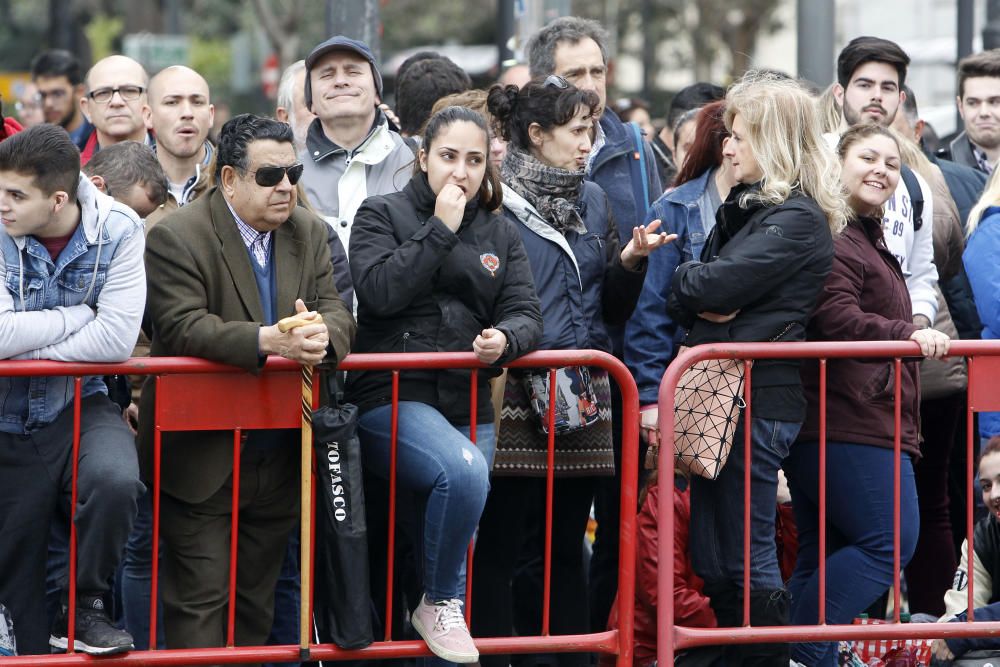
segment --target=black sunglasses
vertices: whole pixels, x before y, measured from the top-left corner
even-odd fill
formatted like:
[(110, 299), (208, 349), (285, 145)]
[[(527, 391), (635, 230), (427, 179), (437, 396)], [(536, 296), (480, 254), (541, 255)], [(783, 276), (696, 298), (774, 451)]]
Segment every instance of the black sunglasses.
[(262, 167), (255, 171), (251, 172), (254, 176), (256, 184), (262, 187), (272, 187), (277, 185), (282, 181), (286, 174), (291, 185), (296, 185), (302, 175), (304, 168), (302, 162), (288, 167), (274, 166)]
[(567, 89), (570, 85), (566, 78), (554, 74), (548, 76), (544, 81), (543, 85), (555, 87), (559, 89)]

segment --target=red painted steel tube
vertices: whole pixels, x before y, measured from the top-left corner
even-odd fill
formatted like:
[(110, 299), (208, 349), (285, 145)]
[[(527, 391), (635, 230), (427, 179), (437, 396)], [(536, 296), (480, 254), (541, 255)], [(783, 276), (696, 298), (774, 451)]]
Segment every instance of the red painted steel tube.
[(550, 627), (551, 581), (552, 551), (554, 477), (555, 435), (555, 421), (556, 403), (555, 392), (557, 388), (557, 371), (553, 367), (549, 370), (548, 387), (548, 407), (547, 422), (548, 428), (547, 453), (546, 491), (543, 581), (543, 601), (541, 634), (549, 637)]
[[(620, 505), (619, 581), (618, 594), (620, 600), (635, 601), (635, 592), (636, 533), (638, 494), (639, 455), (639, 401), (638, 390), (630, 372), (620, 361), (612, 360), (603, 365), (620, 388), (622, 400), (622, 443)], [(634, 603), (619, 603), (617, 645), (617, 667), (631, 667), (633, 663), (634, 643)]]
[(82, 387), (82, 378), (78, 375), (74, 380), (72, 463), (72, 470), (70, 516), (70, 530), (68, 576), (67, 652), (72, 654), (75, 650), (75, 629), (77, 598), (77, 573), (78, 537), (75, 519), (78, 497), (78, 477), (80, 445)]
[[(267, 662), (293, 662), (299, 659), (299, 645), (279, 646), (190, 649), (176, 649), (151, 652), (138, 651), (96, 659), (82, 654), (71, 655), (25, 656), (1, 659), (0, 663), (7, 667), (19, 667), (43, 665), (47, 667), (81, 667), (88, 665), (143, 667), (172, 667), (194, 665), (237, 664)], [(477, 639), (476, 644), (481, 654), (496, 654), (552, 652), (585, 652), (610, 653), (615, 649), (615, 632), (607, 631), (588, 635), (564, 635), (549, 637), (513, 637)], [(426, 656), (432, 656), (424, 641), (410, 640), (387, 643), (377, 643), (360, 650), (343, 650), (331, 644), (318, 645), (310, 652), (313, 659), (330, 661), (389, 659)]]
[[(472, 539), (467, 549), (465, 605), (464, 614), (467, 626), (471, 627), (473, 566), (475, 538)], [(472, 368), (470, 375), (470, 441), (477, 446), (478, 369)]]
[[(727, 628), (723, 631), (676, 627), (670, 604), (659, 608), (658, 629), (658, 661), (662, 664), (672, 664), (675, 651), (701, 645), (785, 641), (829, 641), (835, 639), (876, 638), (924, 638), (980, 636), (1000, 634), (1000, 623), (930, 624), (916, 624), (849, 626), (820, 626), (773, 628)], [(673, 392), (683, 372), (695, 362), (715, 358), (742, 359), (871, 358), (919, 358), (919, 345), (910, 341), (769, 343), (745, 343), (709, 344), (686, 350), (669, 366), (660, 385), (659, 404), (661, 443), (660, 467), (667, 470), (673, 455)], [(671, 503), (661, 496), (659, 512), (660, 522), (659, 563), (660, 567), (659, 600), (672, 600), (673, 567), (672, 562), (674, 531)], [(949, 356), (1000, 356), (1000, 341), (952, 341)], [(970, 454), (968, 474), (970, 518), (973, 495), (971, 454), (973, 441), (970, 434), (967, 444)], [(966, 419), (971, 434), (972, 409)], [(974, 527), (969, 519), (967, 528), (970, 533)], [(970, 358), (970, 376), (974, 361)]]
[(894, 378), (895, 382), (894, 401), (894, 462), (893, 493), (894, 503), (893, 507), (894, 553), (893, 567), (894, 587), (893, 601), (894, 605), (894, 620), (897, 624), (900, 620), (901, 590), (900, 592), (901, 574), (900, 521), (901, 507), (901, 436), (902, 432), (901, 419), (901, 380), (902, 360), (897, 357), (894, 361)]
[(230, 557), (229, 592), (227, 630), (227, 647), (235, 647), (235, 622), (237, 579), (237, 565), (238, 543), (240, 482), (241, 429), (234, 429), (233, 478)]
[(148, 645), (151, 650), (156, 650), (157, 646), (159, 550), (160, 514), (160, 485), (161, 463), (162, 432), (159, 425), (160, 409), (160, 376), (155, 376), (154, 383), (157, 397), (154, 407), (154, 457), (153, 488), (150, 490), (153, 496), (152, 503), (153, 511), (151, 553), (151, 588), (149, 616), (150, 622), (149, 641)]
[(744, 414), (744, 543), (743, 580), (743, 626), (750, 626), (750, 601), (751, 597), (750, 570), (751, 530), (751, 474), (752, 452), (752, 406), (751, 396), (752, 390), (751, 365), (747, 360), (744, 364), (744, 399), (745, 403)]
[[(966, 445), (967, 451), (966, 472), (967, 476), (966, 485), (966, 521), (967, 553), (971, 564), (974, 552), (974, 534), (975, 478), (976, 474), (975, 467), (975, 439), (977, 435), (974, 429), (974, 416), (971, 392), (973, 386), (969, 382), (967, 386)], [(974, 622), (974, 598), (975, 578), (973, 574), (973, 567), (970, 563), (969, 568), (967, 591), (967, 621), (970, 623)], [(970, 356), (967, 360), (967, 377), (972, 377), (974, 372), (975, 358)]]
[(398, 438), (399, 384), (399, 370), (393, 370), (392, 375), (390, 452), (389, 495), (388, 520), (386, 594), (385, 641), (392, 641), (392, 626), (395, 542), (396, 510), (397, 452)]
[(826, 431), (827, 415), (827, 359), (819, 359), (819, 366), (819, 426), (820, 430), (819, 441), (819, 500), (818, 523), (819, 527), (818, 544), (818, 625), (826, 625), (826, 620), (825, 600), (826, 596), (826, 495), (827, 481), (826, 451), (827, 443)]

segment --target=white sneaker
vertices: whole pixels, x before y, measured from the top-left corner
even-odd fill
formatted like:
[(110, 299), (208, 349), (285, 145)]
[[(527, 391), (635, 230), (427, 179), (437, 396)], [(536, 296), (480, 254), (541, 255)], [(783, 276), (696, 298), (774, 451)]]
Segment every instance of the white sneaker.
[(411, 617), (411, 624), (435, 655), (447, 661), (458, 663), (473, 663), (478, 661), (479, 654), (470, 635), (462, 612), (463, 602), (456, 598), (432, 603), (424, 595)]

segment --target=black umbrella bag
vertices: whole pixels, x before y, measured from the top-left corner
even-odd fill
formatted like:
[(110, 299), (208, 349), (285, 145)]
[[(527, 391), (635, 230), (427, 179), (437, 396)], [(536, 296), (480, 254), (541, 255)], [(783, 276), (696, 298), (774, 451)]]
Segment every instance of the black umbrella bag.
[(367, 536), (360, 442), (358, 438), (358, 409), (354, 404), (342, 403), (336, 406), (326, 406), (314, 411), (313, 428), (316, 457), (316, 526), (314, 615), (319, 638), (322, 643), (332, 643), (344, 649), (361, 649), (374, 642), (371, 614)]

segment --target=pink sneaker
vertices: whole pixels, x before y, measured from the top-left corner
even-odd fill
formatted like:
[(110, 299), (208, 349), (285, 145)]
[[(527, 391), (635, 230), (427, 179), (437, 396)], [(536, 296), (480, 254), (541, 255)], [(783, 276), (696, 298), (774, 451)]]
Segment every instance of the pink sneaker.
[(462, 611), (463, 602), (459, 599), (450, 599), (432, 603), (424, 595), (411, 617), (411, 623), (434, 654), (445, 660), (457, 663), (476, 663), (480, 656), (468, 631)]

